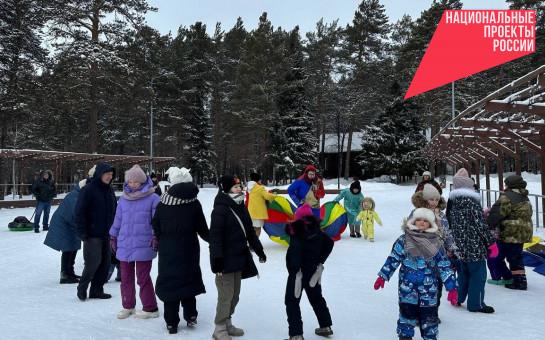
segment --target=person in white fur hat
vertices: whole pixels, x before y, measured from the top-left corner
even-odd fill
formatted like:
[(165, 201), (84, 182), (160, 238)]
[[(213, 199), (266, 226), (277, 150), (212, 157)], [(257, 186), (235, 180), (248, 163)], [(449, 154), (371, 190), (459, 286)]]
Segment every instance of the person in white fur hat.
[(401, 266), (399, 274), (399, 308), (400, 312), (397, 329), (398, 339), (412, 339), (414, 335), (414, 328), (418, 323), (423, 339), (437, 339), (439, 319), (437, 315), (438, 283), (441, 279), (449, 292), (448, 301), (455, 306), (458, 301), (456, 279), (452, 270), (450, 262), (445, 253), (443, 242), (440, 236), (435, 214), (431, 209), (419, 208), (414, 210), (412, 215), (402, 226), (404, 234), (399, 237), (393, 245), (391, 253), (380, 271), (374, 285), (374, 289), (377, 290), (384, 287), (385, 282), (391, 278), (398, 267)]
[(154, 246), (158, 251), (159, 258), (158, 275), (156, 283), (156, 294), (164, 304), (164, 317), (168, 332), (172, 334), (177, 333), (180, 320), (179, 313), (180, 304), (183, 309), (183, 317), (189, 327), (196, 327), (198, 314), (196, 300), (196, 296), (206, 293), (200, 267), (200, 247), (198, 236), (208, 243), (209, 231), (202, 207), (197, 197), (199, 190), (194, 183), (189, 169), (172, 167), (167, 170), (172, 186), (163, 194), (152, 221), (154, 236)]
[(487, 257), (495, 258), (498, 254), (498, 249), (494, 239), (484, 219), (479, 193), (475, 192), (473, 180), (470, 178), (466, 169), (462, 168), (453, 176), (453, 189), (450, 193), (446, 213), (450, 229), (457, 247), (456, 254), (459, 260), (457, 265), (459, 292), (459, 304), (464, 303), (467, 297), (467, 309), (472, 312), (493, 313), (495, 309), (484, 303), (484, 292), (487, 275), (486, 262)]

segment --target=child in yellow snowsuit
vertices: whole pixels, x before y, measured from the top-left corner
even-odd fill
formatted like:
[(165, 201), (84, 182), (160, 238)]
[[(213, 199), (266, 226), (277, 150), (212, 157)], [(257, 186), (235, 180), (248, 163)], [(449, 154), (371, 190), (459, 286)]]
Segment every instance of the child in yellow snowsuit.
[(374, 223), (377, 222), (382, 227), (382, 222), (379, 216), (375, 211), (375, 203), (373, 199), (369, 197), (367, 197), (362, 200), (361, 206), (362, 204), (361, 210), (357, 216), (355, 221), (361, 221), (361, 229), (364, 236), (364, 239), (368, 239), (372, 242), (374, 242)]

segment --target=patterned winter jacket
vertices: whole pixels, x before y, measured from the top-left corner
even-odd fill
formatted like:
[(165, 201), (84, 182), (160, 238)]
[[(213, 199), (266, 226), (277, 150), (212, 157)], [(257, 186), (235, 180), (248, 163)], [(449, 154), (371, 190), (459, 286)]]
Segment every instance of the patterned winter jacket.
[(492, 227), (499, 228), (499, 240), (506, 243), (523, 243), (531, 241), (533, 232), (532, 215), (532, 206), (527, 196), (529, 191), (523, 189), (513, 189), (502, 193), (499, 198), (492, 207), (487, 222)]
[(437, 305), (437, 301), (438, 277), (444, 282), (445, 288), (449, 291), (456, 288), (456, 279), (449, 260), (442, 249), (434, 257), (428, 260), (422, 257), (414, 257), (408, 254), (405, 249), (405, 235), (401, 235), (393, 245), (391, 253), (386, 260), (378, 275), (388, 281), (400, 265), (398, 293), (400, 303), (417, 304), (421, 306), (433, 306)]
[(487, 256), (488, 247), (494, 243), (495, 241), (490, 231), (483, 218), (483, 212), (481, 207), (479, 194), (474, 191), (469, 189), (462, 188), (451, 191), (447, 205), (447, 209), (446, 214), (451, 232), (453, 236), (457, 249), (456, 255), (463, 261), (476, 261), (485, 260)]

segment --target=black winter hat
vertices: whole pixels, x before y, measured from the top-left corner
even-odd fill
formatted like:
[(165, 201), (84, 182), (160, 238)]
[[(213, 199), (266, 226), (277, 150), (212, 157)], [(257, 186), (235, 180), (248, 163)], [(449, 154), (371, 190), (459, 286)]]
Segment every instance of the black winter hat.
[(505, 183), (509, 189), (525, 189), (527, 185), (527, 184), (526, 180), (525, 182), (522, 177), (518, 175), (511, 175), (505, 179)]
[(361, 193), (361, 186), (359, 181), (360, 180), (356, 181), (352, 183), (351, 183), (350, 187), (350, 191), (352, 192), (357, 188)]
[(240, 184), (240, 180), (236, 177), (229, 175), (225, 175), (220, 178), (219, 185), (221, 190), (225, 193), (229, 193), (231, 188), (237, 184)]
[(251, 173), (250, 176), (251, 181), (253, 181), (257, 182), (261, 180), (261, 176), (257, 173)]

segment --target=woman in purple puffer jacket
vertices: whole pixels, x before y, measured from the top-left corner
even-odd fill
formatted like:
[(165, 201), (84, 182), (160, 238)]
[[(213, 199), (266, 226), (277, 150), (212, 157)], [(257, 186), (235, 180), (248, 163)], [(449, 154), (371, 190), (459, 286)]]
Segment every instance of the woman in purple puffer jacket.
[(135, 269), (137, 282), (140, 288), (139, 294), (143, 307), (142, 311), (136, 312), (135, 316), (142, 319), (154, 318), (159, 316), (153, 283), (150, 276), (152, 261), (157, 254), (152, 229), (151, 221), (160, 198), (156, 193), (152, 181), (137, 164), (125, 172), (125, 180), (123, 194), (118, 203), (114, 221), (110, 230), (111, 246), (120, 262), (121, 276), (121, 292), (123, 309), (116, 315), (120, 319), (124, 319), (135, 313), (136, 298), (135, 285)]

